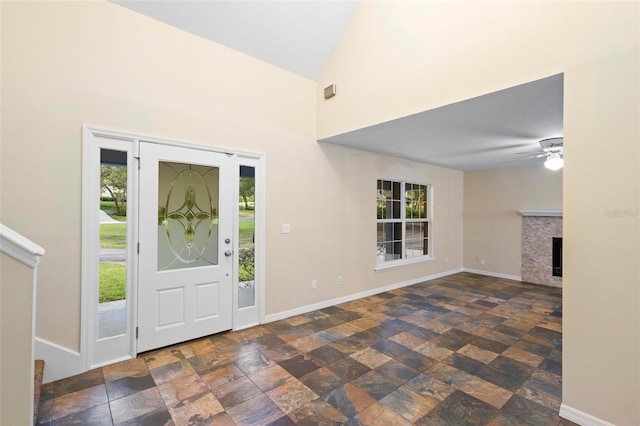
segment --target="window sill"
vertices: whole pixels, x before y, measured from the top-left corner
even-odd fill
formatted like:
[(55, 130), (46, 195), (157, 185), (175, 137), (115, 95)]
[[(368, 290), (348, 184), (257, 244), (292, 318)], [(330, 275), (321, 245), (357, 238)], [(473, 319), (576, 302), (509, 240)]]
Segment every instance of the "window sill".
[(423, 257), (391, 261), (376, 265), (377, 266), (373, 269), (377, 272), (381, 272), (400, 268), (416, 264), (430, 262), (436, 260), (436, 258), (431, 256), (425, 256)]

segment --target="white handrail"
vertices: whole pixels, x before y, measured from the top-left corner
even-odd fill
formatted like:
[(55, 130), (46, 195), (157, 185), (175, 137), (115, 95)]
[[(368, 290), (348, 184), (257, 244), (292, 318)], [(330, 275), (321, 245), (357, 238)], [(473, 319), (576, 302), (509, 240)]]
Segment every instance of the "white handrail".
[(45, 253), (44, 249), (35, 243), (8, 227), (0, 223), (0, 251), (1, 251), (32, 268), (36, 268), (41, 258)]

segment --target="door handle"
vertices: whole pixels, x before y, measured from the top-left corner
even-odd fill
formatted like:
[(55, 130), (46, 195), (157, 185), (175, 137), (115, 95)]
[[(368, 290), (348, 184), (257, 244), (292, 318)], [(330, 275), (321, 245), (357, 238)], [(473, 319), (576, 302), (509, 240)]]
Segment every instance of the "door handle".
[(224, 252), (225, 256), (229, 257), (233, 255), (233, 252), (231, 250), (227, 250)]

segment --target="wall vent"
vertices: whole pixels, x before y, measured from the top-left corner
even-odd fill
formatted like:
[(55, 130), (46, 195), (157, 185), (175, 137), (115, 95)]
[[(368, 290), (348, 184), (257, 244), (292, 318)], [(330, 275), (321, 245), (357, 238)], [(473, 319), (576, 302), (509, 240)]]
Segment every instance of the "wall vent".
[(324, 88), (324, 99), (328, 99), (336, 95), (336, 88), (335, 84), (332, 84)]

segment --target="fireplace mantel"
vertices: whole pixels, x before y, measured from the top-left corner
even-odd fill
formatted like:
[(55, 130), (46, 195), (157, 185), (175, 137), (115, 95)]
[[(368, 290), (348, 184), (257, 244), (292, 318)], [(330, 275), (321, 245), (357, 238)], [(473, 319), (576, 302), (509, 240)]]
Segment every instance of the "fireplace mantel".
[(549, 217), (562, 217), (563, 215), (563, 211), (561, 210), (519, 210), (518, 212), (523, 216)]

